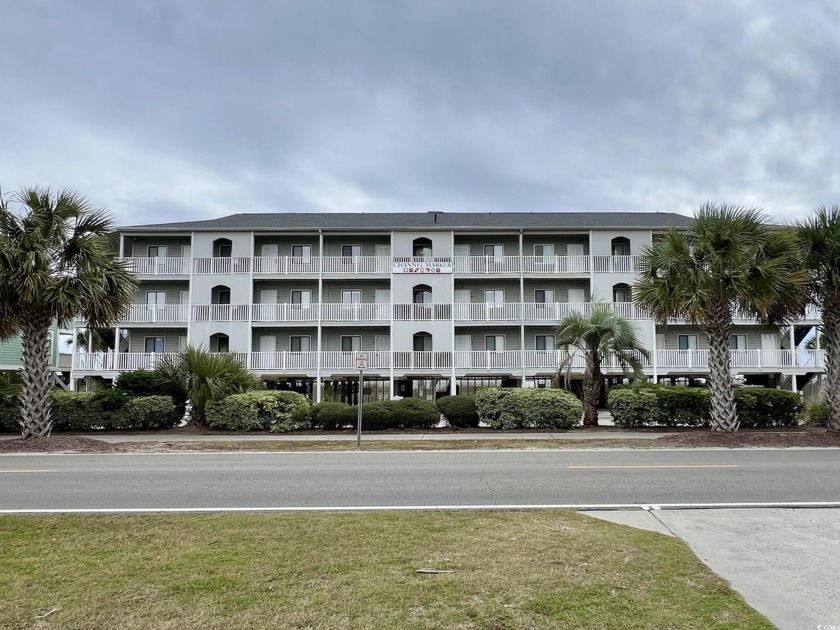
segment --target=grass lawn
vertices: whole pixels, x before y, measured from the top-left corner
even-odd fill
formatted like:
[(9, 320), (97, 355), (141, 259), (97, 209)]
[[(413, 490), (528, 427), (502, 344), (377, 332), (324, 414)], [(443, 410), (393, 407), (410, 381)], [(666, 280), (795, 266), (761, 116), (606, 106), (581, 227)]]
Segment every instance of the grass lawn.
[[(0, 628), (258, 629), (267, 628), (448, 628), (679, 629), (737, 628), (743, 630), (775, 627), (750, 608), (678, 540), (561, 511), (539, 512), (471, 512), (267, 515), (54, 516), (0, 516)], [(446, 569), (454, 573), (417, 574), (419, 568)]]

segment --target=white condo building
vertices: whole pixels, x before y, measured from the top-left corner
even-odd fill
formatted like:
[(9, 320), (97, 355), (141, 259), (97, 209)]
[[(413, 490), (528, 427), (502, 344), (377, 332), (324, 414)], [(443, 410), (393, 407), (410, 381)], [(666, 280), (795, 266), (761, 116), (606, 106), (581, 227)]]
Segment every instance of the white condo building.
[[(656, 379), (703, 377), (706, 372), (708, 342), (702, 332), (678, 320), (661, 327), (632, 304), (632, 284), (644, 261), (640, 251), (666, 228), (689, 226), (691, 218), (671, 213), (513, 213), (471, 214), (434, 212), (419, 214), (237, 214), (213, 220), (126, 227), (119, 230), (120, 255), (128, 260), (141, 281), (132, 308), (116, 329), (117, 352), (75, 352), (70, 381), (80, 388), (93, 376), (112, 380), (122, 371), (153, 368), (161, 358), (189, 344), (220, 352), (235, 352), (261, 379), (303, 391), (320, 401), (325, 387), (350, 392), (356, 379), (356, 353), (368, 353), (366, 396), (413, 395), (469, 391), (477, 384), (544, 386), (556, 370), (561, 351), (555, 349), (554, 326), (569, 311), (590, 309), (593, 301), (603, 301), (634, 322), (651, 356), (645, 372)], [(738, 318), (731, 342), (732, 371), (749, 383), (799, 388), (824, 370), (823, 351), (818, 348), (817, 313), (810, 312), (793, 326), (770, 331), (745, 318)], [(606, 366), (606, 373), (620, 374), (619, 366)], [(573, 370), (582, 374), (582, 361)]]

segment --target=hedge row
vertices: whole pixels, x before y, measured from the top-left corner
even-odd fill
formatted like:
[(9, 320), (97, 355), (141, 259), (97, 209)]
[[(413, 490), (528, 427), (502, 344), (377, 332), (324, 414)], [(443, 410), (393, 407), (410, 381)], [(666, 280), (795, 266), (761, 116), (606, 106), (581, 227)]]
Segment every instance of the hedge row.
[(206, 422), (210, 428), (228, 430), (269, 430), (273, 432), (287, 432), (311, 427), (309, 399), (296, 391), (252, 391), (228, 396), (220, 400), (208, 403), (206, 409)]
[[(413, 398), (404, 398), (400, 400), (377, 401), (363, 405), (363, 420), (362, 425), (364, 430), (409, 429), (430, 429), (438, 424), (441, 415), (433, 403), (423, 399)], [(332, 430), (355, 427), (357, 422), (357, 407), (342, 403), (322, 402), (312, 407), (310, 417), (311, 427)]]
[[(637, 388), (621, 387), (611, 389), (607, 397), (607, 405), (617, 426), (628, 428), (647, 426), (710, 426), (711, 412), (710, 391), (706, 388), (673, 387), (657, 385), (648, 385)], [(803, 410), (802, 402), (798, 393), (785, 390), (753, 388), (736, 388), (735, 399), (741, 427), (791, 426), (798, 424)]]
[[(96, 392), (77, 392), (54, 390), (50, 394), (53, 425), (53, 431), (138, 430), (163, 429), (177, 427), (181, 420), (181, 414), (170, 397), (162, 396), (131, 397), (119, 390), (100, 390)], [(0, 390), (0, 430), (7, 432), (20, 432), (20, 388)]]
[(474, 397), (469, 396), (451, 395), (438, 399), (436, 404), (437, 408), (447, 421), (451, 427), (458, 428), (473, 428), (479, 426), (479, 417), (477, 411)]
[(480, 420), (494, 429), (569, 429), (580, 423), (583, 410), (582, 403), (570, 392), (556, 389), (490, 388), (483, 388), (478, 390), (475, 396), (475, 406)]

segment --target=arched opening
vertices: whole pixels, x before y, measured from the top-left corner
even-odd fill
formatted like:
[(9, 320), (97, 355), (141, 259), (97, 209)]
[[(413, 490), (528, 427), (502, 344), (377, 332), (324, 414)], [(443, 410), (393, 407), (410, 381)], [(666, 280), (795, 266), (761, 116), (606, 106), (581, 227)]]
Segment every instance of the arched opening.
[(213, 256), (217, 258), (228, 258), (232, 256), (232, 240), (225, 238), (218, 238), (213, 243)]
[(230, 343), (229, 336), (223, 333), (217, 333), (210, 336), (210, 352), (215, 353), (226, 353), (230, 352)]
[(413, 240), (413, 256), (427, 258), (432, 257), (432, 243), (430, 239), (422, 237)]
[(218, 305), (229, 305), (231, 302), (231, 292), (230, 287), (223, 285), (217, 285), (211, 289), (211, 303)]
[(625, 237), (617, 237), (611, 240), (611, 244), (612, 256), (630, 256), (630, 240)]
[(627, 303), (632, 301), (632, 291), (630, 286), (625, 283), (620, 283), (613, 286), (613, 302), (618, 303)]
[(421, 284), (413, 287), (412, 294), (413, 292), (413, 304), (432, 304), (432, 290), (429, 285)]
[(416, 333), (413, 337), (413, 348), (415, 352), (429, 352), (433, 350), (432, 335), (424, 331)]

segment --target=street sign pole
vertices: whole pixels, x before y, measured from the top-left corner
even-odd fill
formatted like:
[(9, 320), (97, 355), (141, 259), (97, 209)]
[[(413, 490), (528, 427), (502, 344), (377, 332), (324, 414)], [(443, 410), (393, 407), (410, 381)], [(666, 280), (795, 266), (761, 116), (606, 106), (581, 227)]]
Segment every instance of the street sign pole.
[(361, 443), (362, 427), (363, 405), (363, 375), (364, 371), (367, 367), (368, 356), (367, 353), (356, 353), (356, 368), (359, 372), (359, 382), (357, 398), (357, 447), (360, 447)]

